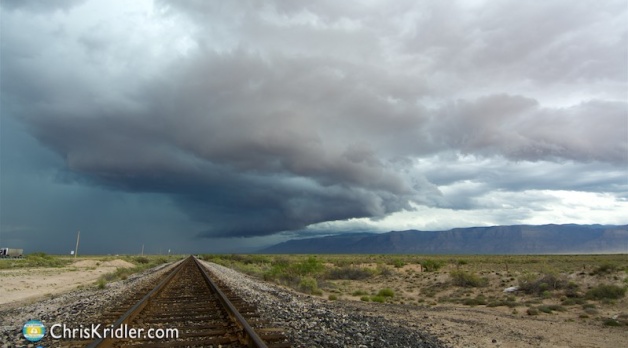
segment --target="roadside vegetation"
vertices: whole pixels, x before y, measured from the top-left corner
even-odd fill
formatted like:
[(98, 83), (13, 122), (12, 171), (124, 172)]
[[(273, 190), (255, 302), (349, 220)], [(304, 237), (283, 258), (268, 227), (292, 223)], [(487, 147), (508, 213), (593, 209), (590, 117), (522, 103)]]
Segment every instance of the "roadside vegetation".
[(30, 268), (35, 267), (62, 267), (70, 264), (73, 260), (63, 257), (51, 255), (41, 252), (36, 252), (26, 255), (25, 257), (18, 259), (0, 259), (0, 269)]
[(488, 279), (479, 277), (478, 275), (472, 272), (463, 271), (459, 270), (454, 270), (450, 272), (451, 282), (455, 285), (461, 287), (480, 287), (488, 285)]
[(292, 288), (296, 291), (336, 301), (347, 300), (417, 306), (463, 306), (492, 308), (519, 316), (538, 315), (559, 315), (570, 316), (568, 320), (595, 320), (601, 325), (614, 326), (617, 322), (621, 326), (628, 326), (628, 320), (614, 318), (611, 323), (604, 314), (610, 310), (628, 313), (628, 300), (625, 295), (628, 290), (628, 257), (624, 255), (509, 255), (503, 256), (485, 255), (248, 255), (233, 254), (229, 255), (203, 255), (202, 259), (235, 269), (254, 277)]
[(183, 256), (172, 255), (170, 256), (157, 255), (135, 256), (130, 255), (100, 256), (81, 256), (77, 258), (65, 255), (49, 255), (42, 252), (36, 252), (27, 255), (20, 259), (0, 259), (0, 270), (36, 268), (56, 268), (69, 267), (69, 270), (77, 270), (71, 267), (74, 262), (88, 260), (96, 261), (97, 266), (104, 262), (116, 260), (123, 260), (133, 265), (133, 267), (119, 267), (114, 271), (103, 275), (95, 282), (98, 288), (104, 289), (109, 282), (126, 279), (131, 275), (162, 264), (172, 262), (183, 258)]
[(97, 287), (100, 289), (106, 288), (106, 284), (114, 281), (125, 280), (130, 276), (136, 273), (167, 263), (177, 261), (183, 257), (177, 256), (164, 256), (151, 255), (147, 256), (125, 256), (118, 258), (136, 265), (133, 267), (120, 267), (116, 269), (116, 271), (102, 275), (96, 282)]

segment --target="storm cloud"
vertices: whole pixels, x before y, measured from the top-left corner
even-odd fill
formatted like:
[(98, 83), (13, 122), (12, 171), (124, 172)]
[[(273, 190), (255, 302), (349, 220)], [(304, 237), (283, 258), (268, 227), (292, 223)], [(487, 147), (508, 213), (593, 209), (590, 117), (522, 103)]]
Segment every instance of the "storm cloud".
[(539, 3), (477, 1), (453, 3), (402, 1), (351, 4), (347, 2), (274, 2), (148, 1), (135, 4), (63, 1), (56, 6), (28, 6), (15, 2), (2, 2), (1, 72), (2, 113), (18, 120), (42, 144), (62, 159), (70, 180), (112, 191), (163, 194), (202, 228), (198, 234), (207, 237), (265, 236), (283, 231), (300, 230), (319, 223), (365, 218), (377, 221), (398, 212), (415, 210), (417, 206), (468, 209), (485, 207), (482, 198), (492, 191), (559, 190), (608, 193), (625, 201), (628, 148), (627, 58), (628, 52), (627, 6), (624, 1), (592, 2), (555, 1)]

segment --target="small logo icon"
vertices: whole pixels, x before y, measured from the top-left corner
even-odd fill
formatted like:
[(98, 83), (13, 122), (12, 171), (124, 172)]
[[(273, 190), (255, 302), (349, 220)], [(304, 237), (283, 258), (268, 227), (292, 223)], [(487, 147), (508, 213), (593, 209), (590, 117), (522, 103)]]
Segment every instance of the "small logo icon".
[(44, 337), (46, 332), (46, 328), (42, 322), (38, 320), (29, 320), (24, 326), (22, 331), (24, 336), (28, 341), (35, 342), (40, 341)]

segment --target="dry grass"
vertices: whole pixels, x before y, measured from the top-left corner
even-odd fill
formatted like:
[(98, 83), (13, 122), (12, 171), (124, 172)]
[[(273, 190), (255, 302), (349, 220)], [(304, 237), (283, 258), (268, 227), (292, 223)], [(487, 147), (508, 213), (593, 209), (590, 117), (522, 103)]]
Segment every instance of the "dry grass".
[[(628, 258), (624, 255), (527, 255), (523, 256), (427, 255), (207, 255), (204, 259), (231, 267), (260, 278), (289, 286), (298, 291), (338, 300), (394, 303), (406, 306), (447, 306), (480, 307), (503, 313), (528, 313), (532, 315), (559, 315), (568, 320), (594, 320), (601, 325), (609, 312), (628, 314), (628, 304), (625, 293), (628, 288)], [(519, 287), (518, 291), (511, 293), (503, 292), (507, 287)]]

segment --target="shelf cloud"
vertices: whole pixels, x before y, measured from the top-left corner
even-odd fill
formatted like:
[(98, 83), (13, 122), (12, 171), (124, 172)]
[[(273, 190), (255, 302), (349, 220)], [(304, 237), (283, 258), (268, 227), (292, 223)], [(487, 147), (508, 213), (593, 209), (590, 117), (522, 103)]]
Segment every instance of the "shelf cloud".
[(521, 192), (528, 190), (559, 190), (595, 192), (626, 202), (628, 154), (628, 105), (627, 100), (628, 50), (625, 2), (554, 1), (534, 3), (515, 1), (442, 3), (409, 1), (354, 3), (331, 1), (250, 2), (178, 1), (107, 2), (65, 1), (40, 3), (2, 2), (1, 75), (2, 114), (15, 119), (33, 138), (63, 161), (58, 170), (69, 181), (107, 191), (163, 195), (194, 222), (198, 237), (251, 237), (300, 230), (316, 224), (366, 218), (375, 221), (420, 207), (470, 210), (483, 208), (490, 192)]

